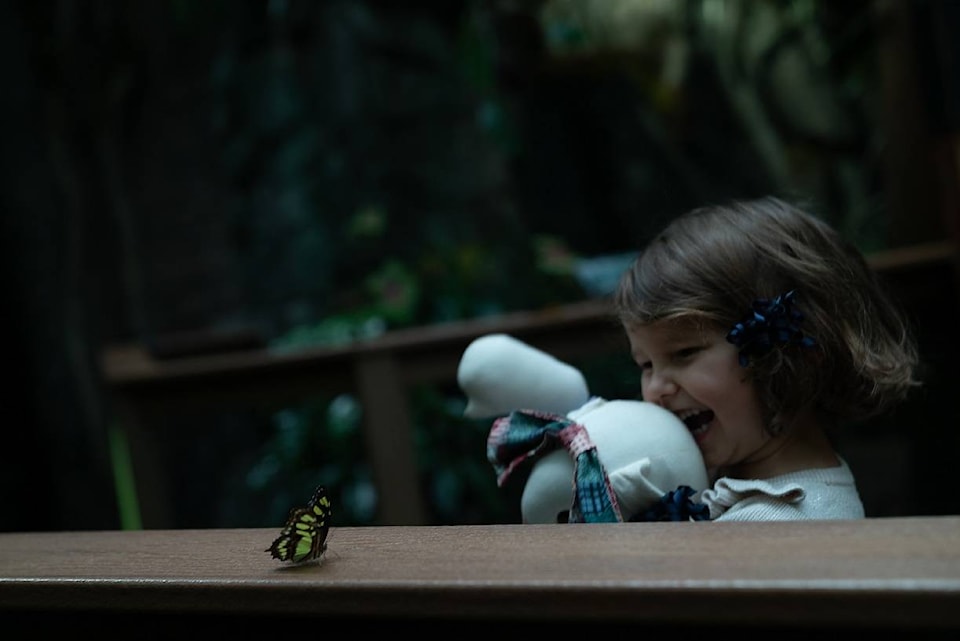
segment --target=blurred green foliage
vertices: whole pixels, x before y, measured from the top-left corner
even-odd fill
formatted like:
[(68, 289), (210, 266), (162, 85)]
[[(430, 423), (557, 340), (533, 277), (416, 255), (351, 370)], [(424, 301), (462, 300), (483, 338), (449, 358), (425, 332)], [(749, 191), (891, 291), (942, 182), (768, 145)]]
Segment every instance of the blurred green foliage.
[[(569, 1), (534, 3), (524, 10), (480, 2), (452, 2), (446, 12), (419, 5), (402, 13), (367, 2), (327, 13), (341, 40), (332, 48), (293, 26), (295, 15), (305, 20), (312, 13), (298, 3), (274, 5), (271, 46), (220, 49), (211, 68), (214, 124), (226, 177), (245, 192), (231, 204), (251, 317), (263, 327), (273, 349), (290, 350), (369, 339), (389, 330), (560, 304), (591, 296), (577, 270), (588, 255), (628, 251), (673, 212), (713, 199), (771, 192), (812, 194), (821, 205), (834, 198), (844, 205), (827, 213), (864, 247), (881, 247), (884, 232), (872, 185), (876, 168), (862, 161), (872, 120), (869, 45), (854, 56), (851, 46), (870, 44), (863, 30), (868, 6), (858, 2), (839, 9), (814, 1), (735, 4), (739, 11), (719, 12), (722, 3), (596, 3)], [(377, 499), (364, 458), (361, 428), (363, 409), (353, 397), (314, 400), (268, 417), (270, 427), (251, 465), (225, 490), (229, 496), (261, 496), (261, 502), (226, 499), (225, 523), (276, 524), (320, 482), (332, 488), (340, 524), (373, 524)], [(489, 423), (465, 421), (458, 389), (417, 388), (412, 398), (421, 484), (434, 523), (476, 523), (514, 519), (516, 503), (497, 487), (483, 451)], [(637, 390), (632, 364), (625, 358), (579, 362), (596, 394), (626, 398)], [(804, 106), (800, 111), (778, 101), (777, 91)], [(737, 39), (746, 28), (753, 38)]]
[[(556, 305), (595, 295), (610, 283), (610, 271), (673, 215), (690, 207), (725, 199), (772, 193), (805, 198), (865, 250), (887, 245), (883, 108), (890, 102), (876, 68), (884, 41), (874, 29), (876, 3), (869, 0), (538, 0), (530, 3), (477, 0), (255, 0), (149, 3), (18, 0), (4, 5), (10, 108), (7, 186), (14, 213), (3, 255), (11, 264), (8, 286), (27, 348), (23, 398), (36, 397), (36, 444), (58, 443), (45, 490), (69, 510), (55, 516), (23, 500), (33, 519), (62, 518), (72, 526), (114, 511), (111, 504), (92, 510), (81, 479), (110, 484), (102, 451), (109, 407), (97, 394), (96, 356), (102, 345), (127, 342), (151, 345), (164, 334), (252, 327), (276, 351), (370, 339), (386, 331)], [(342, 524), (371, 522), (377, 502), (363, 461), (362, 408), (349, 397), (316, 398), (269, 416), (196, 417), (171, 421), (157, 455), (175, 481), (179, 527), (276, 525), (322, 481), (333, 488)], [(484, 459), (486, 425), (463, 421), (457, 389), (416, 389), (413, 400), (424, 498), (437, 524), (510, 519), (509, 506)], [(636, 390), (630, 363), (580, 362), (597, 394), (625, 397)], [(33, 472), (11, 459), (11, 479)], [(921, 237), (926, 232), (910, 217), (906, 230)]]

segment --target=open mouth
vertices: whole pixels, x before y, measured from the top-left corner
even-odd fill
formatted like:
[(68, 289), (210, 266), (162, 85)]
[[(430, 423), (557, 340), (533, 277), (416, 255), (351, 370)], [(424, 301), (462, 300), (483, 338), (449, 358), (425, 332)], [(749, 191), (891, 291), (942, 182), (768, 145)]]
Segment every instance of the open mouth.
[(715, 413), (711, 410), (702, 410), (682, 412), (677, 415), (683, 422), (695, 437), (705, 432), (709, 424), (715, 417)]

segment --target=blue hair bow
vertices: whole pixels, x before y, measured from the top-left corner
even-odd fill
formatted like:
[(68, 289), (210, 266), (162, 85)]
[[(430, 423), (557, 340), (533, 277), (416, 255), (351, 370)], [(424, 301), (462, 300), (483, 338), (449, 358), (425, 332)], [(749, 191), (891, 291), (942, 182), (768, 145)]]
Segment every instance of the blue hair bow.
[(764, 356), (774, 348), (793, 344), (808, 347), (815, 345), (815, 341), (810, 336), (805, 336), (799, 326), (804, 317), (798, 310), (794, 309), (796, 290), (792, 290), (771, 300), (759, 299), (754, 302), (748, 319), (737, 323), (726, 337), (729, 342), (739, 347), (739, 362), (741, 366), (748, 366), (751, 358)]

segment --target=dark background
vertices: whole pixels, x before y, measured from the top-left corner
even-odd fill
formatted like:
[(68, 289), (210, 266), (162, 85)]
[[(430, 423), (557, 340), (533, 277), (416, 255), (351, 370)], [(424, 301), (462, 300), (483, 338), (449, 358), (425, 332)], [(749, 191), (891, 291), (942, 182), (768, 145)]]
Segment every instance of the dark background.
[[(242, 336), (287, 349), (346, 340), (387, 330), (567, 303), (595, 295), (576, 275), (593, 258), (631, 252), (673, 215), (699, 204), (771, 193), (806, 201), (867, 253), (957, 237), (957, 4), (949, 1), (641, 2), (322, 1), (157, 2), (21, 0), (0, 5), (0, 63), (6, 88), (0, 107), (0, 249), (5, 347), (0, 491), (2, 531), (119, 528), (116, 431), (98, 360), (105, 345), (136, 342), (159, 354), (177, 335)], [(235, 412), (187, 417), (166, 438), (162, 458), (177, 472), (177, 527), (274, 526), (295, 496), (306, 496), (319, 479), (362, 506), (370, 488), (357, 436), (358, 408), (347, 398), (317, 400), (270, 415)], [(958, 288), (954, 266), (942, 264), (889, 277), (919, 328), (928, 384), (889, 418), (845, 430), (838, 444), (858, 473), (871, 515), (956, 513), (960, 507), (948, 488), (957, 445)], [(456, 389), (421, 390), (415, 399), (433, 519), (440, 524), (508, 519), (483, 456), (484, 425), (455, 441), (437, 436), (458, 416)], [(592, 386), (609, 394), (632, 394), (626, 375), (594, 369)], [(359, 507), (345, 522), (368, 523), (372, 516)], [(326, 443), (309, 457), (301, 445)]]

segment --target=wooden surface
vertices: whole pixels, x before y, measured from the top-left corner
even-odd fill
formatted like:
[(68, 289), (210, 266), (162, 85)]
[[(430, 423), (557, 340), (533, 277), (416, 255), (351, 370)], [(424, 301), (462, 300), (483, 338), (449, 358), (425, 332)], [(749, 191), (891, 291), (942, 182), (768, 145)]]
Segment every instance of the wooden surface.
[(301, 567), (284, 565), (264, 552), (280, 529), (172, 530), (0, 534), (0, 624), (23, 613), (79, 613), (149, 617), (188, 615), (330, 618), (361, 621), (407, 621), (632, 622), (651, 625), (898, 628), (916, 630), (960, 630), (960, 516), (825, 522), (709, 523), (650, 523), (583, 525), (395, 526), (331, 529), (325, 562)]

